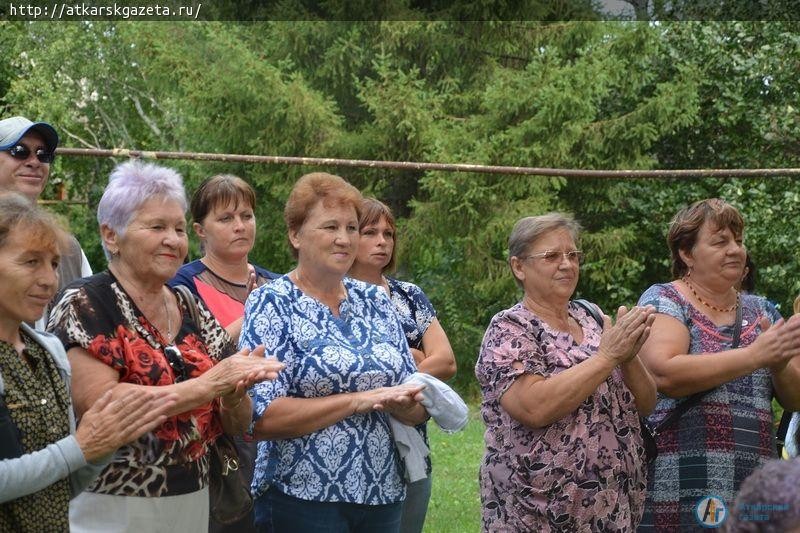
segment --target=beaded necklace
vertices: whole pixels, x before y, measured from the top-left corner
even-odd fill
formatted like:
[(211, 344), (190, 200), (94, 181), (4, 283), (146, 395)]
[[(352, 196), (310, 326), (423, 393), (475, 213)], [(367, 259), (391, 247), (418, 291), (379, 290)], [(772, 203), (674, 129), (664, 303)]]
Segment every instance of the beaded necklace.
[(740, 298), (740, 293), (736, 290), (736, 301), (732, 307), (726, 308), (720, 308), (714, 305), (707, 302), (702, 298), (699, 295), (694, 288), (692, 284), (688, 281), (688, 276), (684, 276), (682, 280), (686, 285), (694, 296), (700, 303), (709, 308), (718, 312), (723, 313), (727, 313), (731, 312), (735, 310), (739, 304)]

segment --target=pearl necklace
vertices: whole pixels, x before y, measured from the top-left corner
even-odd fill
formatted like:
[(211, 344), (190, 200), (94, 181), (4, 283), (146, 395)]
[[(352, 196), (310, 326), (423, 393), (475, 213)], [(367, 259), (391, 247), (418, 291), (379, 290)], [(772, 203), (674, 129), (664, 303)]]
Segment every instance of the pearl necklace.
[(707, 302), (701, 298), (694, 288), (692, 284), (688, 281), (688, 276), (684, 276), (682, 279), (693, 295), (700, 303), (709, 308), (718, 312), (723, 313), (728, 313), (734, 311), (738, 307), (740, 299), (740, 293), (736, 290), (736, 301), (734, 305), (728, 308), (723, 309), (716, 306)]

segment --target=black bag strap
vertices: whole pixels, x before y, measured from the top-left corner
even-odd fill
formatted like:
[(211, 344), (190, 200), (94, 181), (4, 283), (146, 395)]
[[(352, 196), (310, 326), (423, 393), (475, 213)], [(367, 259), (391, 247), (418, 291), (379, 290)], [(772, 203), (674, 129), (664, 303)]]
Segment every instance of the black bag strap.
[[(652, 430), (654, 435), (674, 423), (691, 408), (699, 404), (705, 395), (714, 390), (713, 388), (708, 390), (696, 393), (690, 396), (683, 401), (677, 404), (673, 411), (656, 426)], [(742, 308), (740, 300), (737, 304), (732, 340), (731, 349), (737, 348), (740, 342), (742, 323)], [(586, 310), (598, 323), (602, 328), (603, 324), (603, 320), (595, 306), (586, 300), (582, 299), (577, 299), (572, 301)]]
[(583, 299), (576, 299), (572, 302), (581, 307), (599, 324), (602, 330), (604, 325), (604, 321), (599, 311), (598, 307), (591, 303), (587, 300)]
[(785, 444), (788, 431), (793, 412), (784, 410), (776, 433), (776, 443), (777, 449), (779, 456), (781, 455)]
[(173, 287), (178, 294), (183, 298), (193, 322), (198, 328), (201, 327), (200, 316), (196, 300), (190, 289), (183, 285), (177, 285)]

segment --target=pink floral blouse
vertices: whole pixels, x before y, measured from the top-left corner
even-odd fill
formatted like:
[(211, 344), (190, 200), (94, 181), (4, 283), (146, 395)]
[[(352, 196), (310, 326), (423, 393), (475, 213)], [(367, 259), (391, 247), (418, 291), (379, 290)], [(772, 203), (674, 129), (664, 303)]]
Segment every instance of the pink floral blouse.
[(501, 406), (500, 399), (520, 375), (529, 374), (551, 377), (595, 355), (600, 342), (601, 328), (583, 308), (571, 303), (568, 311), (583, 326), (584, 340), (578, 345), (570, 334), (553, 330), (520, 303), (494, 316), (485, 334), (475, 371), (482, 390), (482, 417), (486, 426), (485, 439), (486, 451), (480, 470), (480, 486), (483, 531), (561, 531), (584, 532), (634, 531), (641, 519), (645, 498), (646, 474), (638, 414), (633, 395), (624, 383), (621, 370), (617, 368), (574, 412), (544, 428), (534, 429), (514, 420)]

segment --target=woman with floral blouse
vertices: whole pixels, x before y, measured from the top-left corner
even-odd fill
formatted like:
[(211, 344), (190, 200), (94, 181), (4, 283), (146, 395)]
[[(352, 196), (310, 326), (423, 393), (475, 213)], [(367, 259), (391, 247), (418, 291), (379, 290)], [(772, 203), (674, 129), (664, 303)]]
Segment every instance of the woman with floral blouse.
[(486, 331), (475, 370), (483, 395), (481, 411), (486, 427), (486, 452), (480, 470), (483, 530), (508, 532), (531, 531), (629, 532), (635, 530), (642, 515), (645, 496), (645, 464), (639, 417), (650, 412), (655, 404), (655, 383), (636, 355), (648, 335), (654, 309), (648, 307), (620, 308), (615, 325), (605, 316), (603, 327), (581, 306), (571, 301), (578, 280), (581, 251), (577, 249), (578, 225), (572, 218), (555, 213), (518, 220), (509, 238), (509, 263), (515, 280), (525, 293), (521, 302), (495, 315)]
[(257, 381), (272, 378), (284, 365), (263, 357), (263, 348), (235, 352), (235, 343), (202, 302), (197, 302), (198, 322), (193, 321), (190, 303), (166, 285), (183, 262), (188, 246), (185, 216), (186, 200), (181, 178), (174, 170), (131, 160), (116, 167), (97, 207), (103, 248), (109, 260), (108, 270), (67, 285), (50, 316), (50, 328), (66, 347), (72, 369), (73, 398), (79, 415), (108, 390), (121, 391), (156, 388), (176, 393), (179, 398), (162, 424), (120, 450), (92, 485), (70, 505), (70, 531), (148, 531), (195, 532), (207, 530), (209, 512), (208, 477), (208, 450), (221, 433), (242, 434), (250, 419), (251, 403), (245, 390)]

